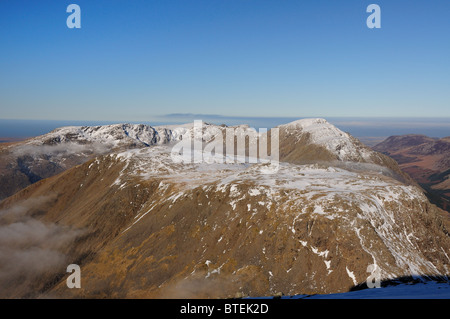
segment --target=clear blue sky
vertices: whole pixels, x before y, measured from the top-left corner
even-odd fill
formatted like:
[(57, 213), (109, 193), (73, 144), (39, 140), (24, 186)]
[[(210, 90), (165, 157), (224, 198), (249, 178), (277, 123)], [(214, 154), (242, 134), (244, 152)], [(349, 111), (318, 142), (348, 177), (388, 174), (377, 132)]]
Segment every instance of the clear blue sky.
[[(0, 118), (25, 119), (136, 121), (173, 113), (216, 114), (227, 116), (342, 117), (354, 116), (365, 117), (450, 117), (450, 0), (417, 1), (411, 0), (328, 0), (154, 0), (110, 1), (96, 0), (46, 1), (0, 0)], [(382, 29), (369, 30), (366, 25), (366, 8), (371, 2), (381, 6)], [(68, 29), (66, 8), (73, 2), (81, 7), (81, 29)]]

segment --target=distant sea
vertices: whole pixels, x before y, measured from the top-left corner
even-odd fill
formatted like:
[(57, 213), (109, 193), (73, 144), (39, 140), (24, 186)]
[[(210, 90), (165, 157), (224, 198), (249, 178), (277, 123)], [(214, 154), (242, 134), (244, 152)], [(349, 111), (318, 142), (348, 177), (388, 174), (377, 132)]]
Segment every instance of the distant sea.
[[(356, 137), (363, 138), (374, 138), (387, 137), (393, 135), (416, 134), (421, 134), (438, 138), (450, 136), (450, 118), (343, 118), (331, 117), (326, 119), (330, 122), (342, 130)], [(201, 120), (208, 123), (233, 125), (246, 124), (257, 129), (260, 128), (270, 128), (297, 120), (303, 117), (231, 117), (214, 115), (196, 114), (172, 114), (158, 117), (150, 121), (132, 122), (127, 123), (140, 123), (154, 126), (170, 124), (182, 124), (192, 122), (195, 120)], [(123, 123), (123, 121), (74, 121), (68, 120), (64, 121), (50, 120), (28, 120), (0, 119), (0, 138), (26, 138), (41, 135), (49, 132), (59, 127), (68, 126), (90, 126)]]

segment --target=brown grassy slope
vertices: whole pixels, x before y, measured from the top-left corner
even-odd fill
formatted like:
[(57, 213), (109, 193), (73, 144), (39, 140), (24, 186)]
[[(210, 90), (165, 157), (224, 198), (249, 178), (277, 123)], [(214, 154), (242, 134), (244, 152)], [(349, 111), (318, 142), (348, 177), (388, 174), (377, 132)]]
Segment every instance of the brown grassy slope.
[(420, 135), (405, 135), (403, 136), (392, 136), (374, 147), (375, 150), (382, 152), (398, 161), (401, 169), (408, 174), (422, 186), (426, 190), (427, 194), (431, 201), (440, 207), (450, 212), (450, 188), (448, 183), (450, 176), (450, 138), (434, 139)]
[[(380, 264), (400, 276), (403, 270), (396, 267), (392, 254), (368, 222), (356, 217), (362, 212), (351, 203), (336, 199), (329, 209), (340, 207), (346, 210), (336, 220), (313, 214), (315, 203), (305, 201), (299, 207), (293, 206), (283, 210), (277, 205), (260, 205), (261, 201), (268, 200), (263, 196), (247, 196), (232, 209), (230, 203), (231, 184), (223, 192), (217, 192), (215, 186), (208, 188), (198, 187), (185, 192), (176, 202), (167, 199), (181, 190), (176, 182), (162, 188), (161, 179), (155, 178), (145, 181), (129, 178), (126, 186), (113, 185), (124, 166), (109, 156), (103, 156), (99, 162), (94, 161), (75, 167), (54, 177), (40, 181), (2, 202), (0, 208), (6, 209), (26, 199), (54, 195), (51, 200), (27, 212), (42, 221), (70, 227), (82, 231), (73, 243), (61, 248), (66, 256), (65, 262), (58, 271), (41, 276), (33, 282), (32, 287), (21, 287), (4, 292), (3, 297), (69, 297), (101, 298), (230, 297), (245, 295), (259, 295), (339, 292), (347, 290), (354, 285), (346, 271), (350, 268), (360, 283), (367, 277), (366, 266), (373, 262), (373, 257), (360, 246), (360, 239), (355, 232), (355, 226), (367, 238), (365, 244), (378, 256)], [(433, 205), (416, 201), (394, 204), (389, 209), (398, 223), (398, 229), (392, 229), (395, 234), (414, 229), (416, 238), (411, 238), (420, 250), (442, 270), (446, 262), (442, 253), (435, 249), (438, 245), (448, 251), (450, 247), (449, 239), (444, 233), (437, 210)], [(80, 264), (82, 271), (82, 290), (67, 289), (65, 267), (69, 263)], [(280, 193), (280, 203), (286, 203), (294, 197), (294, 192)], [(242, 193), (248, 193), (251, 183), (237, 186)], [(326, 253), (326, 258), (330, 263), (330, 270), (319, 253)], [(307, 212), (299, 219), (295, 218), (299, 210)], [(255, 207), (257, 211), (249, 211), (248, 206)], [(295, 233), (289, 229), (290, 224), (294, 226)]]
[[(309, 133), (305, 133), (300, 135), (294, 134), (284, 129), (280, 129), (280, 161), (296, 164), (314, 163), (321, 162), (334, 162), (338, 161), (337, 155), (331, 152), (324, 147), (323, 146), (311, 143)], [(357, 149), (369, 151), (373, 153), (369, 161), (362, 158), (358, 158), (354, 159), (354, 162), (366, 163), (371, 163), (385, 167), (392, 171), (388, 175), (404, 183), (417, 186), (417, 183), (407, 174), (402, 171), (395, 160), (379, 152), (375, 152), (366, 146), (357, 139), (351, 136), (348, 136)], [(269, 138), (269, 146), (270, 144), (270, 136)]]

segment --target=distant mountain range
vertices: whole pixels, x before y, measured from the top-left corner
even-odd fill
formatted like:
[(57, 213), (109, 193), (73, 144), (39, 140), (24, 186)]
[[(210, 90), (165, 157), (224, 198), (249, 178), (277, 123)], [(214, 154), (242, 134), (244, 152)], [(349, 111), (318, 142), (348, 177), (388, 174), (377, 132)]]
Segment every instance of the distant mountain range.
[(421, 185), (425, 189), (430, 200), (446, 210), (450, 212), (450, 137), (440, 138), (442, 139), (432, 138), (422, 135), (403, 135), (401, 136), (392, 136), (372, 148), (375, 150), (381, 152), (395, 159), (399, 164), (401, 169), (407, 173)]
[[(186, 162), (173, 160), (185, 155), (171, 152), (175, 143), (195, 137), (195, 125), (154, 127), (134, 124), (123, 124), (89, 127), (65, 127), (35, 138), (0, 147), (0, 182), (3, 199), (0, 204), (0, 298), (41, 297), (88, 298), (217, 298), (251, 296), (289, 295), (345, 292), (365, 282), (369, 275), (368, 265), (375, 265), (382, 280), (415, 276), (447, 278), (450, 274), (450, 227), (445, 212), (429, 202), (422, 189), (389, 157), (368, 147), (323, 119), (303, 119), (279, 126), (279, 163), (250, 163), (214, 161), (222, 154), (208, 153), (211, 162)], [(79, 264), (82, 274), (82, 289), (67, 289), (67, 264)], [(218, 136), (230, 127), (206, 124), (202, 127), (201, 144), (217, 142)], [(239, 125), (243, 134), (253, 130), (245, 125)], [(265, 133), (257, 133), (261, 139)]]

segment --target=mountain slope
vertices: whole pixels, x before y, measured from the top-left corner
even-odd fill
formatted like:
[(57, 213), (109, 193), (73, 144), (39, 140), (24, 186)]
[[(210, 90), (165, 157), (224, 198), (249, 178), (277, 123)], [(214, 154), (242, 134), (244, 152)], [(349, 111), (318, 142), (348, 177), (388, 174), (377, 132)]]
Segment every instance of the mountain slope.
[[(130, 298), (267, 296), (282, 292), (286, 295), (343, 292), (368, 278), (367, 265), (377, 264), (384, 278), (395, 278), (410, 275), (449, 275), (450, 240), (437, 208), (430, 204), (419, 189), (374, 172), (355, 172), (323, 164), (300, 165), (281, 163), (278, 169), (269, 164), (189, 164), (172, 162), (170, 148), (156, 146), (150, 148), (134, 149), (103, 155), (54, 177), (36, 183), (2, 202), (0, 210), (9, 212), (22, 203), (52, 195), (50, 199), (34, 205), (24, 214), (50, 227), (68, 228), (75, 235), (72, 242), (66, 242), (57, 249), (66, 257), (57, 272), (39, 273), (39, 279), (33, 278), (33, 290), (12, 286), (4, 292), (4, 296), (115, 297)], [(81, 265), (83, 284), (80, 290), (68, 290), (65, 283), (65, 268), (70, 262)]]
[(112, 125), (89, 127), (67, 127), (59, 128), (47, 134), (30, 139), (26, 141), (2, 147), (0, 151), (0, 200), (12, 195), (21, 189), (42, 179), (48, 178), (74, 166), (81, 164), (98, 155), (105, 154), (114, 150), (127, 148), (146, 147), (150, 145), (167, 143), (178, 137), (177, 131), (157, 130), (147, 125), (118, 124)]
[[(0, 200), (14, 194), (18, 191), (40, 180), (56, 175), (70, 168), (83, 163), (96, 156), (124, 149), (149, 147), (155, 145), (163, 145), (179, 141), (185, 138), (199, 138), (207, 142), (213, 141), (217, 134), (224, 134), (225, 127), (208, 124), (204, 124), (202, 128), (195, 128), (194, 123), (176, 126), (154, 127), (141, 124), (122, 124), (99, 126), (88, 126), (80, 127), (74, 126), (58, 128), (51, 132), (22, 142), (5, 145), (0, 145)], [(247, 126), (235, 126), (244, 133), (250, 130)]]
[(334, 165), (339, 165), (346, 168), (363, 169), (371, 169), (380, 171), (381, 173), (399, 180), (404, 183), (416, 185), (414, 181), (398, 167), (397, 163), (389, 157), (374, 151), (349, 134), (342, 131), (337, 128), (324, 119), (316, 118), (310, 119), (303, 119), (279, 126), (280, 133), (280, 160), (286, 162), (297, 164), (313, 163), (318, 162), (335, 162)]
[(399, 162), (400, 168), (416, 180), (427, 192), (429, 198), (434, 202), (444, 209), (450, 212), (450, 138), (435, 139), (420, 135), (406, 135), (402, 136), (392, 136), (374, 147), (375, 150), (385, 153)]
[[(261, 138), (265, 133), (259, 133), (246, 125), (228, 127), (203, 123), (199, 128), (194, 122), (190, 124), (153, 127), (140, 124), (123, 124), (86, 127), (67, 127), (59, 128), (47, 134), (22, 142), (0, 147), (0, 200), (12, 195), (21, 189), (42, 179), (48, 178), (74, 166), (81, 164), (96, 156), (124, 149), (149, 147), (155, 145), (161, 145), (172, 144), (184, 139), (202, 140), (203, 144), (217, 145), (226, 152), (226, 134), (230, 130), (243, 141), (246, 136)], [(280, 133), (280, 161), (298, 164), (311, 163), (322, 161), (338, 161), (344, 166), (348, 168), (350, 162), (353, 168), (359, 167), (354, 163), (379, 165), (371, 169), (381, 169), (383, 173), (409, 184), (415, 183), (401, 171), (393, 160), (366, 147), (360, 142), (348, 134), (341, 131), (323, 119), (303, 119), (279, 127)], [(243, 146), (235, 140), (233, 153), (238, 155)], [(270, 150), (270, 133), (268, 138)], [(246, 149), (248, 155), (248, 143)]]

